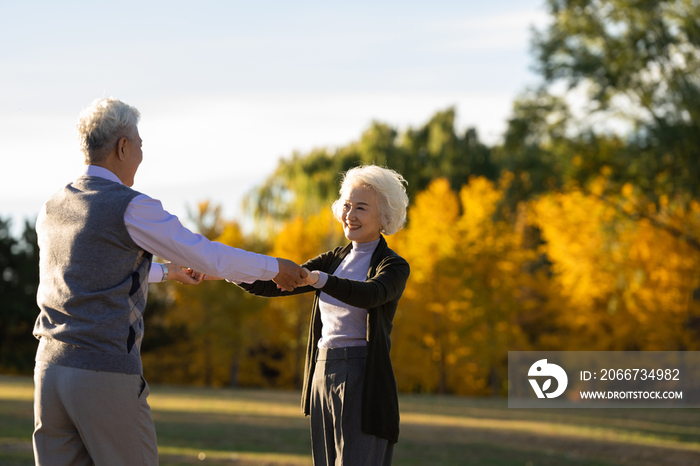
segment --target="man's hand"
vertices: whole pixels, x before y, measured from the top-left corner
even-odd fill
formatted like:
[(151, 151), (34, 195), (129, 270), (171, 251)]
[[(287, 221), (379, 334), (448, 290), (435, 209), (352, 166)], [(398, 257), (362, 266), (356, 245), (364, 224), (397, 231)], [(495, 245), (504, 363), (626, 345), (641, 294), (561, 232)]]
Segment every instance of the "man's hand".
[(282, 289), (289, 292), (293, 291), (296, 287), (304, 285), (308, 272), (292, 261), (285, 259), (277, 258), (279, 268), (279, 272), (272, 280)]
[(184, 285), (196, 285), (200, 283), (203, 279), (203, 275), (201, 272), (197, 272), (191, 269), (184, 269), (177, 265), (170, 263), (163, 264), (167, 267), (168, 273), (168, 280), (173, 280), (178, 282)]

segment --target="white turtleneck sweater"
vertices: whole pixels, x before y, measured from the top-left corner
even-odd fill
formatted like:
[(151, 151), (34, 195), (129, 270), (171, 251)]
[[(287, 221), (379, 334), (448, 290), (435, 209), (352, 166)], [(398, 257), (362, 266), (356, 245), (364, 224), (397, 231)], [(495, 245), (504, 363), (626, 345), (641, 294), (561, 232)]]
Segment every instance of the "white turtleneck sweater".
[[(367, 310), (348, 305), (322, 292), (319, 305), (322, 323), (322, 334), (318, 344), (318, 348), (335, 348), (353, 346), (367, 346)], [(353, 243), (352, 249), (339, 266), (333, 275), (340, 278), (362, 281), (366, 281), (372, 255), (379, 243), (379, 239), (366, 243)], [(318, 281), (313, 287), (322, 288), (328, 279), (326, 273), (320, 272)]]

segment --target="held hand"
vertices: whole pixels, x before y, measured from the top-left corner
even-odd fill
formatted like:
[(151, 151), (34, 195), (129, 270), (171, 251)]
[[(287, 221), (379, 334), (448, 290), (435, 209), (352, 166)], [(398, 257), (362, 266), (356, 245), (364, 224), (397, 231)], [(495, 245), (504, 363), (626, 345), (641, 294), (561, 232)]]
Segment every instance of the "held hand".
[(199, 283), (204, 280), (205, 276), (202, 272), (198, 272), (190, 268), (186, 268), (182, 270), (184, 271), (186, 275), (190, 276), (191, 278), (195, 280)]
[(203, 274), (195, 271), (191, 269), (184, 269), (177, 265), (170, 263), (163, 264), (167, 267), (168, 273), (168, 280), (173, 280), (178, 282), (184, 285), (196, 285), (200, 283), (203, 278)]
[(280, 288), (286, 291), (293, 291), (296, 287), (304, 285), (308, 272), (292, 261), (285, 259), (277, 258), (279, 269), (279, 273), (272, 279), (278, 286)]
[(314, 285), (318, 282), (319, 278), (319, 273), (316, 271), (309, 271), (308, 269), (304, 268), (303, 269), (307, 274), (307, 275), (304, 281), (304, 284), (309, 286)]

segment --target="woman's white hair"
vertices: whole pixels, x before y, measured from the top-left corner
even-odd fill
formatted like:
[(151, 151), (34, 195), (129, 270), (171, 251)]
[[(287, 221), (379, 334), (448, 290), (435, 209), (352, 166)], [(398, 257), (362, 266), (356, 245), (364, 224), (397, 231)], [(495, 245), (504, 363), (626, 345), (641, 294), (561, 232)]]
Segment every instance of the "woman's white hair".
[(405, 225), (407, 209), (409, 202), (405, 187), (406, 181), (403, 176), (393, 170), (373, 165), (367, 165), (349, 169), (343, 176), (340, 192), (340, 198), (333, 203), (332, 208), (335, 218), (341, 222), (345, 196), (352, 187), (359, 186), (366, 186), (372, 188), (377, 195), (377, 205), (381, 226), (381, 232), (386, 235), (392, 235), (401, 229)]
[(140, 115), (137, 109), (111, 97), (97, 99), (81, 112), (78, 119), (77, 128), (81, 149), (85, 156), (86, 164), (103, 161), (109, 155), (112, 144), (122, 137), (130, 139), (135, 136)]

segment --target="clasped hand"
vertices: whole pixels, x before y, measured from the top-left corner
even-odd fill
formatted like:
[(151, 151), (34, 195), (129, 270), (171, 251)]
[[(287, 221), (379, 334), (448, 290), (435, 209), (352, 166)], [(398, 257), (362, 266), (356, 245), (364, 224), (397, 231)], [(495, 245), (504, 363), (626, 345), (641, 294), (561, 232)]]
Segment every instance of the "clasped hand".
[(279, 288), (289, 292), (293, 291), (297, 287), (311, 285), (315, 284), (318, 280), (318, 274), (310, 272), (310, 271), (287, 259), (277, 258), (279, 266), (279, 273), (273, 279)]
[[(310, 286), (316, 284), (319, 278), (318, 272), (313, 271), (313, 272), (303, 267), (300, 267), (301, 271), (300, 276), (303, 277), (301, 282), (297, 282), (295, 287), (302, 286)], [(278, 288), (287, 291), (291, 291), (295, 288), (289, 289), (284, 287), (276, 281), (277, 276), (274, 280)]]
[[(272, 279), (280, 289), (290, 292), (300, 286), (308, 286), (317, 283), (319, 276), (317, 272), (312, 272), (287, 259), (277, 258), (279, 269), (278, 274)], [(202, 274), (191, 269), (187, 269), (183, 270), (176, 266), (168, 263), (168, 271), (175, 275), (168, 278), (184, 284), (196, 284), (203, 280), (221, 280), (221, 278)]]
[(195, 285), (200, 283), (204, 278), (205, 275), (190, 268), (184, 268), (178, 265), (171, 263), (164, 263), (168, 271), (168, 280), (176, 281), (184, 285)]

